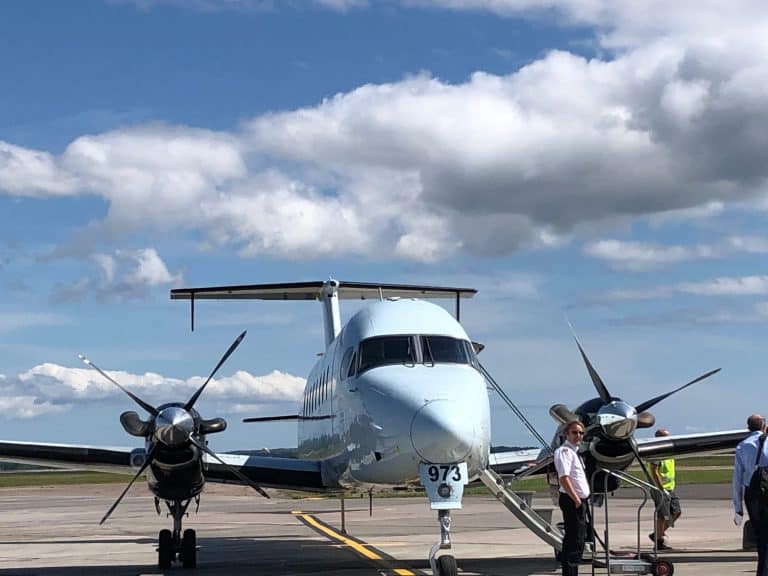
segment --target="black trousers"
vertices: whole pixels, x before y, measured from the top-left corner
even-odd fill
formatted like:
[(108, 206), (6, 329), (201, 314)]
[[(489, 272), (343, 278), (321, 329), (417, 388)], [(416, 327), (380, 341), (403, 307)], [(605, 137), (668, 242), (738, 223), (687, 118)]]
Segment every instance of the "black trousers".
[(561, 556), (563, 576), (577, 576), (579, 564), (584, 550), (586, 537), (586, 512), (587, 502), (583, 500), (581, 506), (577, 508), (572, 499), (566, 493), (560, 493), (559, 500), (559, 505), (563, 514), (565, 531)]
[(758, 556), (758, 560), (756, 576), (768, 576), (768, 509), (758, 503), (756, 496), (752, 494), (748, 486), (745, 490), (744, 499), (749, 517), (756, 537)]

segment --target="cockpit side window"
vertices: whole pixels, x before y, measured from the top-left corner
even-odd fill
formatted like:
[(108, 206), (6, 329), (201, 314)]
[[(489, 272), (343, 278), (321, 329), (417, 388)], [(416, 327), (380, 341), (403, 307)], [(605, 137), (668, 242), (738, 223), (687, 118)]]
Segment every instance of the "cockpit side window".
[(416, 364), (416, 349), (413, 337), (406, 335), (390, 335), (369, 338), (360, 342), (360, 360), (359, 373), (378, 366), (398, 364)]
[(340, 366), (340, 379), (343, 380), (352, 375), (354, 373), (350, 370), (354, 351), (354, 348), (350, 347), (344, 353)]
[(426, 336), (421, 336), (421, 342), (424, 358), (424, 362), (433, 364), (440, 363), (447, 363), (470, 364), (471, 358), (465, 341), (447, 336), (430, 335)]

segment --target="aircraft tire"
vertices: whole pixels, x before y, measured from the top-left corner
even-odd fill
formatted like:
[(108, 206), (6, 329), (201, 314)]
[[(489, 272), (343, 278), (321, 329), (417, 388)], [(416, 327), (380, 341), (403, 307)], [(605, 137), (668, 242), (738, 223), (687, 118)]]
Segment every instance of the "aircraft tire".
[(188, 569), (195, 568), (197, 564), (196, 557), (196, 532), (192, 529), (186, 529), (184, 532), (181, 545), (181, 557), (183, 568)]
[(164, 529), (159, 532), (158, 545), (158, 565), (160, 569), (165, 569), (170, 568), (174, 558), (174, 549), (171, 531), (167, 529)]
[(457, 564), (454, 556), (450, 555), (443, 555), (438, 558), (437, 561), (438, 572), (439, 576), (457, 576), (458, 572)]
[(652, 567), (653, 573), (652, 571), (653, 576), (673, 576), (674, 572), (674, 567), (672, 563), (668, 561), (664, 560), (657, 560)]

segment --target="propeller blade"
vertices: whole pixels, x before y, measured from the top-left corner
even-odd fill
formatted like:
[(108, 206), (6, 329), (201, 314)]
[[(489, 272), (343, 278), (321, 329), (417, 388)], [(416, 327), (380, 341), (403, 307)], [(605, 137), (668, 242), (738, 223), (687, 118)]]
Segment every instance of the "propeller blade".
[(203, 384), (193, 395), (183, 408), (188, 411), (192, 408), (207, 385), (219, 369), (239, 345), (246, 335), (246, 331), (243, 331), (232, 344), (222, 357), (207, 379)]
[(612, 397), (599, 375), (589, 360), (580, 343), (576, 335), (572, 325), (568, 322), (570, 328), (574, 339), (584, 362), (586, 366), (593, 384), (596, 389), (601, 400), (606, 404), (611, 403)]
[(144, 401), (124, 387), (97, 366), (82, 354), (78, 354), (78, 357), (87, 365), (99, 372), (102, 376), (120, 389), (146, 411), (153, 416), (157, 416), (159, 412), (156, 408)]
[(556, 404), (550, 407), (549, 412), (550, 416), (560, 425), (579, 419), (578, 416), (571, 411), (563, 404)]
[(722, 369), (718, 368), (705, 373), (682, 386), (676, 389), (641, 403), (635, 407), (638, 413), (647, 410), (661, 401), (674, 394), (719, 372)]
[(120, 503), (133, 484), (146, 469), (149, 465), (154, 457), (157, 445), (155, 445), (146, 456), (145, 461), (120, 495), (112, 505), (100, 521), (100, 526), (105, 522)]
[(253, 489), (266, 498), (269, 499), (270, 497), (263, 489), (248, 478), (238, 470), (225, 462), (214, 452), (206, 446), (192, 438), (190, 438), (190, 442), (207, 454), (216, 460), (246, 484), (252, 487)]
[(655, 423), (655, 416), (651, 413), (647, 411), (644, 411), (637, 414), (637, 428), (641, 429), (653, 427)]
[(655, 483), (644, 462), (641, 458), (639, 452), (637, 448), (637, 443), (633, 436), (629, 442), (634, 455), (642, 470), (643, 471), (648, 483), (655, 486)]

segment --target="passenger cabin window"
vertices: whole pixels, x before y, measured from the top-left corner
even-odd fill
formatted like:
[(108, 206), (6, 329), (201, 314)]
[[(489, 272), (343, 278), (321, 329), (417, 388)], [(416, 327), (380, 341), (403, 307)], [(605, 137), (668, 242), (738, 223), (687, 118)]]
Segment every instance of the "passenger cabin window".
[(421, 336), (421, 345), (424, 364), (441, 363), (447, 363), (470, 364), (471, 358), (468, 348), (469, 342), (446, 336), (441, 336), (432, 335), (428, 336)]
[(359, 372), (363, 372), (367, 370), (378, 366), (398, 364), (414, 364), (416, 361), (416, 352), (412, 336), (382, 336), (380, 337), (374, 337), (364, 340), (360, 344), (360, 363)]

